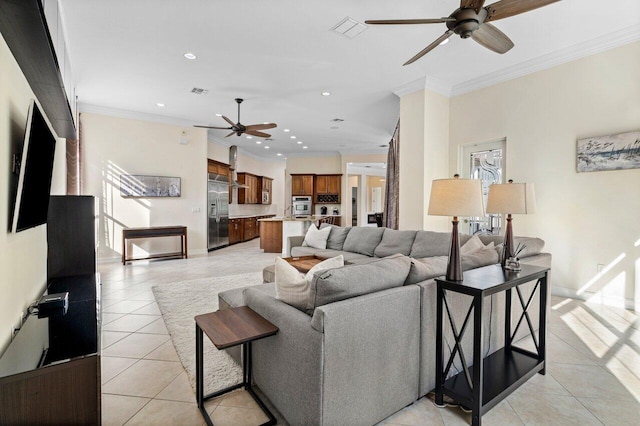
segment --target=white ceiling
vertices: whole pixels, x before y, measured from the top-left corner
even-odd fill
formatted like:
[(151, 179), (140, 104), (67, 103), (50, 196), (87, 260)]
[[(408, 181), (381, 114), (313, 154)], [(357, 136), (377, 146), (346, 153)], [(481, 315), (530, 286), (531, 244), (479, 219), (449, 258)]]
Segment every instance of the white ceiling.
[[(402, 26), (371, 26), (352, 40), (329, 30), (347, 16), (357, 20), (403, 18), (436, 18), (449, 15), (459, 4), (457, 0), (406, 0), (401, 2), (341, 0), (308, 1), (292, 0), (247, 0), (237, 1), (203, 0), (60, 0), (68, 47), (79, 101), (83, 110), (126, 111), (138, 116), (151, 115), (181, 124), (226, 125), (216, 112), (236, 121), (236, 97), (244, 98), (241, 120), (244, 125), (276, 121), (269, 150), (242, 136), (224, 139), (257, 156), (275, 159), (278, 152), (288, 155), (364, 152), (385, 152), (399, 114), (399, 99), (395, 93), (405, 88), (425, 85), (446, 95), (456, 94), (509, 77), (640, 39), (640, 0), (566, 0), (494, 23), (514, 41), (515, 47), (503, 56), (492, 52), (469, 39), (463, 40), (456, 36), (412, 65), (401, 65), (445, 31), (445, 24)], [(190, 94), (193, 86), (209, 90), (207, 95)], [(215, 129), (210, 135), (222, 139), (228, 131)], [(197, 54), (197, 61), (184, 59), (185, 52)], [(323, 91), (331, 92), (331, 97), (320, 96)], [(346, 121), (334, 124), (333, 118), (340, 118)]]

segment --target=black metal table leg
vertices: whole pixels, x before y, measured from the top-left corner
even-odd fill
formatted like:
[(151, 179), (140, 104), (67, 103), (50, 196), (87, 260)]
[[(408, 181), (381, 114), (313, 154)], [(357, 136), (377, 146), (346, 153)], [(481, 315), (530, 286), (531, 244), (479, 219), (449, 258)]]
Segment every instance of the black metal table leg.
[(547, 282), (548, 273), (547, 272), (540, 280), (540, 289), (539, 312), (539, 346), (538, 351), (539, 360), (543, 362), (543, 368), (539, 372), (539, 374), (544, 375), (546, 374), (546, 319), (547, 293), (548, 289)]
[(443, 304), (442, 299), (444, 296), (444, 291), (438, 285), (437, 292), (437, 315), (436, 338), (436, 399), (435, 401), (438, 406), (443, 406), (443, 392), (442, 385), (444, 380), (443, 373), (443, 346), (442, 342), (443, 336)]
[(204, 406), (203, 383), (203, 332), (196, 322), (196, 395), (197, 405), (208, 426), (214, 426)]
[(473, 354), (473, 391), (472, 422), (472, 426), (480, 426), (482, 413), (483, 399), (483, 328), (482, 320), (483, 306), (483, 296), (474, 296), (473, 304), (474, 316)]

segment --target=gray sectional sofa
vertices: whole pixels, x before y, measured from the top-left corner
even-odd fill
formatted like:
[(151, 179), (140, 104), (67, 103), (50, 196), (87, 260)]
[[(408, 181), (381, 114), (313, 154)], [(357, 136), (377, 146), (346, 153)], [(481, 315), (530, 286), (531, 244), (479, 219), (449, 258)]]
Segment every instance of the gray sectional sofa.
[[(445, 274), (450, 233), (423, 231), (397, 231), (385, 228), (360, 227), (342, 228), (333, 226), (325, 250), (302, 246), (303, 237), (291, 237), (291, 256), (314, 255), (328, 258), (342, 254), (351, 265), (317, 273), (312, 282), (317, 302), (311, 316), (275, 298), (275, 283), (266, 283), (219, 293), (220, 309), (247, 305), (279, 327), (278, 335), (254, 343), (253, 366), (255, 382), (291, 425), (374, 425), (435, 388), (436, 287), (434, 278)], [(485, 305), (484, 347), (488, 354), (503, 346), (504, 294), (497, 294)], [(552, 255), (541, 252), (544, 242), (537, 238), (516, 238), (514, 242), (527, 244), (520, 259), (524, 263), (550, 267)], [(497, 247), (492, 254), (490, 249), (462, 257), (464, 270), (499, 262)], [(471, 299), (458, 293), (449, 295), (449, 303), (460, 325)], [(468, 332), (463, 341), (463, 349), (470, 360), (473, 346)], [(482, 236), (483, 244), (501, 244), (502, 237)], [(444, 334), (451, 349), (454, 341), (450, 329), (445, 327)], [(537, 295), (529, 314), (537, 313)], [(459, 372), (461, 367), (457, 358), (452, 374)], [(461, 246), (469, 239), (469, 235), (461, 235)], [(519, 317), (519, 311), (515, 308), (512, 316)], [(537, 315), (531, 315), (533, 322), (537, 324)], [(515, 300), (511, 307), (520, 306)]]

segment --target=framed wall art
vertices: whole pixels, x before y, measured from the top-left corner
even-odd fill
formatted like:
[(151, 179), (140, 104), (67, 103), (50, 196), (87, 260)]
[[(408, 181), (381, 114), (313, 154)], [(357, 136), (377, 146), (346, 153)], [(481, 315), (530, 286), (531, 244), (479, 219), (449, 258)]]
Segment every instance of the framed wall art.
[(636, 131), (605, 136), (584, 138), (577, 140), (577, 172), (586, 172), (640, 168), (640, 131)]
[(175, 177), (154, 176), (136, 175), (123, 175), (120, 176), (120, 191), (122, 197), (135, 197), (140, 198), (163, 197), (181, 197), (181, 177)]

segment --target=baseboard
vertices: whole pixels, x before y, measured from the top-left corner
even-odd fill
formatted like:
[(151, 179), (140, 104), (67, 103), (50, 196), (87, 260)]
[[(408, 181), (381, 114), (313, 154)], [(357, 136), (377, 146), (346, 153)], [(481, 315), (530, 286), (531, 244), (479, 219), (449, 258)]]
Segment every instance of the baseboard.
[[(105, 264), (114, 263), (122, 263), (122, 256), (111, 256), (109, 257), (99, 257), (99, 263)], [(189, 258), (206, 256), (208, 253), (208, 249), (192, 249), (188, 251)]]
[(555, 296), (566, 297), (586, 301), (592, 303), (615, 307), (623, 307), (640, 313), (640, 301), (634, 301), (634, 299), (610, 297), (599, 295), (594, 292), (585, 291), (580, 294), (577, 294), (577, 289), (573, 289), (552, 285), (551, 294)]

